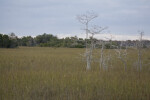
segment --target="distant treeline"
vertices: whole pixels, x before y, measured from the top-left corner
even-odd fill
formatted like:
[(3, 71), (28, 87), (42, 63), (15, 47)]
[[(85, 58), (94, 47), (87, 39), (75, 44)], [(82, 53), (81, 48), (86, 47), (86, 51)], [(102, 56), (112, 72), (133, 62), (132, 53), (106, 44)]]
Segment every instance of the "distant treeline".
[[(76, 36), (72, 37), (68, 37), (59, 39), (58, 37), (51, 34), (47, 34), (45, 33), (41, 35), (35, 36), (37, 37), (28, 36), (18, 37), (13, 33), (9, 34), (11, 35), (1, 34), (0, 35), (0, 48), (15, 48), (19, 46), (27, 46), (32, 47), (32, 46), (49, 47), (59, 47), (76, 48), (84, 48), (85, 46), (85, 39), (81, 38), (79, 38)], [(120, 42), (125, 42), (126, 44), (127, 45), (131, 47), (131, 46), (135, 46), (137, 40), (133, 41), (130, 40), (126, 41), (115, 41), (107, 40), (109, 41), (105, 41), (105, 48), (107, 49), (114, 48), (120, 45), (122, 43)], [(101, 47), (101, 43), (99, 43), (103, 40), (100, 40), (94, 39), (95, 45), (93, 46), (99, 48)], [(143, 43), (144, 47), (148, 47), (150, 46), (150, 42), (149, 40), (145, 40)], [(86, 41), (90, 42), (90, 39), (89, 39)]]
[(48, 47), (61, 47), (76, 48), (83, 48), (85, 47), (85, 43), (84, 39), (80, 38), (79, 38), (76, 36), (72, 37), (68, 37), (60, 39), (58, 37), (51, 34), (47, 34), (45, 33), (41, 35), (35, 36), (37, 37), (28, 36), (24, 36), (20, 38), (19, 38), (13, 33), (9, 34), (11, 35), (1, 34), (0, 35), (0, 48), (14, 48), (20, 46), (27, 46), (31, 47), (33, 46)]

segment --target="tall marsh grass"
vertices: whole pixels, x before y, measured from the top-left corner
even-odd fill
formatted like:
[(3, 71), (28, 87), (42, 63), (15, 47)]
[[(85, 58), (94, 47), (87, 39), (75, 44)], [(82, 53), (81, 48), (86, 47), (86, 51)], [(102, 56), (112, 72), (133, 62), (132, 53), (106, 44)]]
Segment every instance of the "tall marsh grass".
[[(16, 49), (0, 49), (0, 100), (150, 100), (150, 65), (144, 65), (141, 72), (137, 72), (136, 68), (133, 63), (137, 60), (137, 55), (136, 51), (132, 49), (128, 50), (127, 65), (127, 71), (125, 72), (122, 64), (119, 59), (117, 59), (113, 50), (111, 50), (113, 58), (112, 61), (112, 67), (108, 67), (108, 70), (100, 70), (98, 62), (92, 62), (92, 68), (90, 71), (86, 71), (86, 65), (79, 53), (84, 53), (84, 49), (59, 48), (51, 48), (29, 47), (21, 47)], [(150, 63), (150, 50), (145, 49), (143, 55), (143, 63)], [(98, 58), (98, 54), (100, 50), (96, 50), (97, 54), (95, 54), (95, 58)]]

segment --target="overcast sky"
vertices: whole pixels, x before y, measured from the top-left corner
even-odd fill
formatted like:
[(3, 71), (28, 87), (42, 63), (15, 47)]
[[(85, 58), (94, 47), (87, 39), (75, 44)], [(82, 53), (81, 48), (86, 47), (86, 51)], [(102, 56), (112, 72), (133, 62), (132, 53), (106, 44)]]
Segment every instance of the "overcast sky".
[(136, 35), (137, 36), (139, 30), (145, 32), (145, 36), (148, 37), (150, 36), (150, 0), (0, 0), (0, 33), (4, 33), (8, 34), (12, 32), (19, 36), (25, 36), (29, 35), (34, 36), (45, 33), (50, 33), (61, 37), (70, 35), (84, 36), (82, 28), (83, 28), (83, 25), (79, 23), (76, 19), (76, 15), (85, 13), (88, 11), (92, 11), (98, 14), (99, 16), (98, 18), (94, 19), (91, 23), (91, 25), (94, 24), (104, 27), (106, 26), (110, 28), (108, 28), (106, 33), (110, 33), (118, 36), (118, 38), (122, 36), (125, 38), (127, 35), (132, 37)]

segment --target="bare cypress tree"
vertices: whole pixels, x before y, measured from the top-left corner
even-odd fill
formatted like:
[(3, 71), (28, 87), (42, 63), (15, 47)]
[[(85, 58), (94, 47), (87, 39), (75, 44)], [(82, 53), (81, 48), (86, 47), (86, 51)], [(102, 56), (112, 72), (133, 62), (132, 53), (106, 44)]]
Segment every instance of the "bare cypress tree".
[[(94, 35), (99, 34), (104, 30), (108, 28), (106, 27), (103, 28), (95, 25), (89, 30), (89, 32), (91, 35), (91, 47), (90, 51), (91, 49), (90, 53), (91, 51), (91, 57), (92, 55), (94, 44)], [(104, 45), (104, 41), (102, 44), (101, 55), (101, 59), (102, 57), (101, 61), (102, 60), (100, 64), (100, 67), (103, 61), (103, 53)]]
[(144, 32), (140, 32), (139, 41), (137, 41), (137, 44), (138, 56), (137, 69), (139, 71), (143, 70), (142, 69), (142, 54), (143, 42), (143, 38)]
[(126, 59), (127, 55), (127, 47), (126, 42), (124, 46), (126, 47), (122, 48), (123, 47), (123, 43), (122, 41), (119, 47), (116, 47), (118, 48), (114, 50), (116, 51), (118, 57), (124, 65), (124, 69), (126, 72), (127, 68), (127, 63)]
[(92, 57), (91, 54), (91, 50), (88, 46), (89, 31), (89, 22), (93, 20), (94, 18), (98, 17), (98, 15), (92, 12), (88, 12), (85, 14), (79, 15), (77, 16), (77, 20), (81, 23), (85, 25), (85, 29), (86, 37), (85, 42), (86, 40), (86, 48), (85, 52), (87, 67), (86, 68), (87, 70), (91, 69), (91, 61)]
[(100, 59), (100, 70), (103, 66), (103, 57), (104, 45), (105, 47), (104, 41), (101, 41), (101, 46)]
[[(111, 59), (112, 61), (112, 56), (110, 50), (109, 50), (106, 56), (105, 52), (104, 54), (104, 49), (105, 45), (108, 45), (104, 42), (106, 41), (102, 41), (101, 55), (100, 58), (100, 68), (104, 68), (102, 69), (107, 70), (109, 65), (111, 68), (112, 66), (112, 62)], [(109, 41), (107, 42), (109, 45), (109, 47), (111, 50), (112, 46), (112, 38), (113, 38), (111, 34), (110, 37), (111, 38), (104, 37)]]
[(111, 61), (112, 55), (111, 57), (111, 53), (109, 50), (107, 54), (104, 53), (105, 45), (107, 45), (109, 42), (110, 47), (109, 45), (109, 48), (112, 48), (112, 40), (112, 35), (110, 35), (111, 37), (109, 38), (104, 37), (109, 41), (105, 41), (101, 40), (100, 43), (101, 47), (100, 54), (100, 69), (104, 68), (102, 69), (107, 70), (109, 65), (110, 66), (112, 67), (112, 62)]

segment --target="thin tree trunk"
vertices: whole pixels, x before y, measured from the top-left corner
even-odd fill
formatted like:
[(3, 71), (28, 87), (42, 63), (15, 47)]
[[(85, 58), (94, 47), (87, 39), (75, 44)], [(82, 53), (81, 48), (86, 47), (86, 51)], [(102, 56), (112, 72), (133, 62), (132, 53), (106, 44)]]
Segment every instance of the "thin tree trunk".
[(101, 54), (100, 61), (100, 70), (103, 66), (103, 55), (104, 43), (102, 42)]
[(138, 53), (138, 71), (141, 71), (142, 69), (142, 60), (141, 62), (142, 58), (141, 55), (142, 57), (141, 52), (141, 48), (139, 48)]
[(87, 68), (85, 69), (90, 70), (91, 69), (91, 65), (90, 56), (87, 56)]
[(88, 49), (88, 40), (87, 42), (88, 36), (88, 22), (86, 25), (86, 52), (85, 50), (86, 54), (86, 62), (87, 64), (86, 69), (89, 70), (91, 69), (91, 64), (90, 51)]

